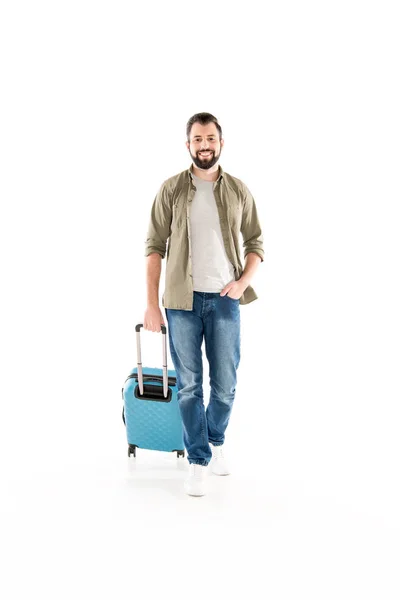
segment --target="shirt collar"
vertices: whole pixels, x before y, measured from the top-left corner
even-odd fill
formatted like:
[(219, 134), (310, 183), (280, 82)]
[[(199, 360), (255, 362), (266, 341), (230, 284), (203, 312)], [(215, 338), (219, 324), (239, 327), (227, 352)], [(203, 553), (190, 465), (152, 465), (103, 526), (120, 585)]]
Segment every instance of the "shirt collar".
[[(222, 179), (224, 175), (224, 171), (220, 164), (219, 167), (219, 175), (216, 181), (212, 183), (216, 183), (221, 180), (223, 180)], [(187, 171), (188, 172), (188, 176), (190, 176), (190, 177), (193, 182), (193, 163), (192, 163)]]

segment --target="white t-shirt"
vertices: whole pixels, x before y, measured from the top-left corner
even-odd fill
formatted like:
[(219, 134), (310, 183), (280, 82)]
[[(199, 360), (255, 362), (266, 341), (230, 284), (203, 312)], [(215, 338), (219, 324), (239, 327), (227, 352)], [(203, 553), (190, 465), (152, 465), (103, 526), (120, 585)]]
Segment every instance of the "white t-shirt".
[(214, 182), (205, 180), (193, 175), (196, 190), (190, 210), (191, 248), (193, 291), (212, 292), (221, 292), (225, 285), (235, 279), (233, 266), (226, 253), (221, 231), (218, 211), (214, 196), (213, 189)]

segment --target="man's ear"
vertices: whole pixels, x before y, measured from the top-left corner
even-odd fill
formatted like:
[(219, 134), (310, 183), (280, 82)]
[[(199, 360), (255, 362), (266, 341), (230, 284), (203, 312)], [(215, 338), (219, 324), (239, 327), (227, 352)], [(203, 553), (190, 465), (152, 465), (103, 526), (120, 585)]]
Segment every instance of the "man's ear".
[(185, 143), (185, 144), (188, 150), (190, 148), (190, 144), (187, 140)]

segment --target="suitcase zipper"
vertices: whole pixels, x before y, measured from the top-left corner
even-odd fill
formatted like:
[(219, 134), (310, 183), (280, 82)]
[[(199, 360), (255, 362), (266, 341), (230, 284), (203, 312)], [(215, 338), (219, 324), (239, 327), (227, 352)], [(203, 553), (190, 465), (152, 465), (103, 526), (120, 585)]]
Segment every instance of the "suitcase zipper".
[[(143, 381), (155, 381), (163, 383), (163, 376), (161, 375), (149, 375), (143, 374)], [(176, 384), (176, 377), (170, 376), (168, 378), (168, 385), (175, 386)], [(125, 381), (125, 382), (132, 378), (138, 380), (138, 373), (134, 373), (129, 375)]]

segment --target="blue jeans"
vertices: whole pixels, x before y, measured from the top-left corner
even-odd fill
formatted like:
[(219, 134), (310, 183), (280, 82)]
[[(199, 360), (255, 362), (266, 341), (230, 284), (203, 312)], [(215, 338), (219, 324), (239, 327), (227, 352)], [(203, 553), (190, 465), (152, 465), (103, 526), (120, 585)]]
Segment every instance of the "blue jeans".
[[(239, 300), (215, 293), (193, 291), (193, 310), (165, 309), (168, 325), (170, 351), (177, 377), (178, 401), (182, 418), (184, 442), (189, 462), (207, 466), (212, 456), (209, 442), (216, 446), (223, 444), (235, 396), (236, 374), (240, 359), (240, 311)], [(209, 363), (210, 387), (210, 398), (206, 411), (203, 398), (203, 374), (202, 351), (203, 336), (205, 341), (206, 356)]]

